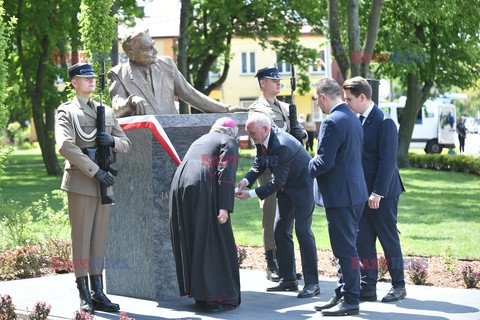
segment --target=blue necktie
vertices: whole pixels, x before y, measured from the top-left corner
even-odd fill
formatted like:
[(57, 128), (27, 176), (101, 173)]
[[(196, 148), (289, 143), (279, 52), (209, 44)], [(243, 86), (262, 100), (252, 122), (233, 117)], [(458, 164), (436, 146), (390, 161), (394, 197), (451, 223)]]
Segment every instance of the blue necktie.
[(363, 120), (366, 118), (362, 115), (360, 115), (359, 118), (360, 121), (363, 126)]

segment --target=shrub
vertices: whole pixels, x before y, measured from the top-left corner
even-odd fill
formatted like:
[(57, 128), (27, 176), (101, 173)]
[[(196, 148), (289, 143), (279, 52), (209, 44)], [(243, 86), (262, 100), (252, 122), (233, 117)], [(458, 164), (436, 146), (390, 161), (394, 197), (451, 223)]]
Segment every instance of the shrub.
[(121, 313), (120, 311), (120, 316), (119, 320), (135, 320), (135, 318), (132, 318), (128, 317), (127, 313), (123, 311)]
[(76, 311), (74, 314), (74, 318), (71, 319), (76, 320), (90, 320), (94, 319), (94, 315), (91, 314), (87, 312), (81, 311)]
[[(32, 217), (37, 217), (37, 221), (43, 222), (41, 225), (41, 233), (49, 238), (60, 239), (69, 239), (70, 233), (70, 228), (68, 212), (68, 203), (66, 193), (61, 190), (53, 190), (51, 196), (44, 194), (43, 198), (33, 202), (31, 206), (27, 209)], [(56, 212), (50, 205), (50, 198), (55, 199), (59, 199), (63, 201), (63, 206)], [(40, 235), (37, 240), (47, 240), (45, 239), (41, 239)]]
[(22, 128), (21, 124), (18, 122), (13, 122), (9, 124), (8, 123), (7, 130), (11, 135), (13, 138), (14, 143), (16, 147), (21, 148), (30, 147), (30, 143), (29, 145), (28, 140), (31, 130), (31, 126), (24, 127)]
[(239, 266), (241, 266), (247, 255), (246, 249), (240, 246), (237, 246), (237, 250), (238, 262)]
[(380, 281), (385, 280), (385, 275), (387, 274), (388, 270), (388, 261), (383, 254), (380, 254), (378, 257), (378, 280)]
[(423, 267), (421, 262), (419, 261), (413, 261), (409, 267), (409, 272), (408, 270), (409, 276), (410, 278), (415, 285), (424, 285), (426, 282), (428, 275), (428, 274), (427, 270)]
[(45, 302), (42, 302), (38, 301), (35, 306), (33, 311), (29, 314), (29, 320), (47, 320), (48, 315), (49, 315), (51, 310), (51, 306), (49, 305), (47, 306)]
[(7, 280), (29, 278), (41, 275), (41, 268), (45, 265), (45, 261), (42, 256), (38, 247), (34, 246), (27, 246), (25, 247), (20, 247), (13, 251), (7, 250), (0, 254), (0, 280)]
[(0, 295), (0, 320), (12, 320), (17, 319), (17, 316), (15, 312), (15, 307), (10, 296), (9, 295), (5, 295), (5, 296)]
[(463, 266), (462, 275), (467, 288), (475, 288), (478, 283), (480, 280), (480, 272), (475, 272), (474, 268), (469, 265)]
[(408, 153), (408, 159), (411, 167), (422, 168), (426, 168), (438, 170), (454, 171), (459, 172), (469, 173), (477, 175), (480, 175), (480, 158), (476, 156), (468, 155), (459, 155), (437, 154), (424, 154)]
[(63, 239), (68, 239), (70, 234), (68, 211), (68, 205), (65, 192), (58, 190), (54, 190), (51, 196), (54, 199), (63, 199), (63, 207), (56, 211), (50, 207), (50, 198), (46, 193), (42, 199), (32, 202), (32, 205), (25, 208), (19, 202), (10, 200), (5, 203), (0, 196), (0, 212), (4, 215), (0, 217), (0, 250), (7, 248), (13, 249), (18, 246), (22, 246), (35, 244), (42, 240), (46, 241), (48, 238)]
[(455, 270), (456, 259), (454, 253), (453, 249), (451, 245), (447, 244), (444, 248), (444, 255), (445, 265), (447, 269), (450, 273), (454, 274)]
[(6, 246), (10, 248), (32, 244), (36, 242), (33, 230), (33, 218), (30, 212), (17, 201), (10, 200), (5, 202), (0, 196), (0, 211), (3, 215), (0, 219), (0, 225), (2, 230), (2, 234)]
[[(39, 243), (38, 245), (46, 262), (49, 267), (54, 269), (56, 273), (67, 273), (73, 271), (73, 267), (70, 261), (72, 261), (71, 256), (71, 243), (68, 241), (56, 239), (49, 239), (48, 241)], [(55, 261), (59, 262), (61, 263), (55, 263)]]

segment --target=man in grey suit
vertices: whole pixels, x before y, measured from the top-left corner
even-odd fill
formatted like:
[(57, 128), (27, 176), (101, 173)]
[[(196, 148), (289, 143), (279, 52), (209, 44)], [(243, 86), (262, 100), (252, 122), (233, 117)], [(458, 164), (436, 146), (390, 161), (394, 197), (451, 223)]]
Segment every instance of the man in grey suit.
[[(119, 306), (108, 299), (103, 292), (103, 280), (102, 275), (106, 245), (110, 208), (111, 204), (101, 205), (100, 183), (107, 186), (107, 194), (111, 196), (114, 177), (100, 168), (98, 164), (87, 155), (87, 148), (95, 148), (99, 145), (111, 147), (113, 152), (124, 153), (129, 151), (131, 143), (119, 125), (110, 107), (105, 106), (105, 132), (97, 133), (96, 125), (97, 117), (96, 108), (99, 103), (91, 99), (96, 86), (95, 81), (95, 74), (90, 64), (78, 63), (69, 68), (69, 75), (76, 94), (72, 101), (59, 105), (55, 135), (59, 152), (65, 159), (65, 170), (62, 182), (61, 189), (67, 191), (68, 201), (68, 207), (71, 229), (73, 263), (77, 286), (81, 300), (80, 305), (83, 311), (92, 313), (96, 310), (111, 312), (119, 311)], [(88, 284), (88, 274), (90, 278), (90, 290)]]
[[(280, 94), (281, 84), (281, 77), (276, 67), (265, 67), (258, 70), (255, 76), (258, 81), (260, 89), (262, 93), (258, 99), (248, 107), (250, 112), (259, 112), (268, 115), (271, 119), (273, 127), (277, 130), (288, 132), (292, 134), (290, 131), (289, 112), (289, 105), (277, 99), (277, 94)], [(278, 267), (276, 261), (276, 254), (274, 236), (274, 224), (276, 208), (276, 192), (259, 202), (262, 210), (262, 221), (263, 241), (267, 266), (267, 279), (271, 281), (277, 282), (281, 279), (278, 274)], [(263, 174), (258, 179), (259, 186), (271, 181), (271, 171), (267, 168)], [(301, 279), (301, 273), (297, 273), (297, 279)], [(301, 130), (295, 133), (300, 135), (303, 133)]]
[(325, 207), (331, 246), (338, 263), (338, 271), (339, 279), (335, 294), (327, 304), (315, 307), (316, 311), (321, 311), (324, 316), (338, 316), (359, 314), (360, 270), (352, 267), (352, 261), (359, 256), (355, 245), (359, 221), (361, 217), (364, 205), (368, 198), (366, 185), (361, 162), (362, 157), (363, 135), (362, 127), (356, 116), (342, 100), (341, 89), (338, 83), (331, 78), (325, 78), (316, 83), (315, 94), (317, 103), (323, 112), (330, 115), (322, 122), (318, 138), (318, 147), (316, 155), (309, 163), (310, 176), (315, 179), (314, 186), (315, 202), (319, 205)]
[[(295, 266), (294, 245), (292, 237), (294, 223), (301, 254), (301, 260), (305, 283), (303, 290), (297, 296), (301, 298), (313, 297), (320, 294), (320, 290), (318, 276), (317, 253), (314, 234), (311, 229), (312, 217), (314, 207), (312, 187), (313, 181), (308, 175), (308, 164), (311, 157), (299, 142), (291, 135), (282, 131), (275, 132), (271, 127), (271, 120), (266, 114), (254, 112), (250, 114), (246, 124), (246, 129), (256, 145), (257, 153), (252, 167), (244, 178), (239, 182), (236, 196), (241, 199), (247, 199), (251, 197), (257, 197), (264, 199), (272, 194), (277, 192), (277, 212), (275, 220), (274, 235), (277, 248), (280, 280), (278, 286), (268, 288), (267, 291), (298, 291), (298, 284), (295, 272)], [(272, 178), (266, 183), (252, 190), (243, 190), (246, 186), (251, 187), (268, 167), (272, 173)]]
[(199, 92), (188, 83), (171, 58), (167, 56), (157, 56), (157, 51), (154, 46), (154, 42), (147, 31), (131, 33), (122, 39), (122, 47), (128, 57), (128, 61), (120, 63), (114, 67), (108, 72), (109, 84), (109, 90), (113, 108), (116, 116), (120, 117), (149, 114), (178, 114), (174, 102), (176, 96), (199, 110), (210, 113), (220, 113), (242, 111), (246, 112), (246, 109), (221, 103)]
[(365, 206), (359, 226), (359, 232), (357, 238), (357, 248), (362, 266), (361, 271), (362, 279), (360, 297), (360, 301), (377, 301), (376, 286), (378, 275), (376, 243), (377, 236), (384, 251), (392, 284), (392, 289), (381, 301), (386, 302), (398, 301), (406, 296), (403, 257), (397, 227), (397, 207), (400, 195), (404, 190), (396, 162), (398, 143), (397, 127), (389, 114), (385, 113), (371, 100), (372, 90), (368, 82), (363, 77), (354, 77), (345, 81), (343, 87), (346, 101), (351, 109), (358, 114), (363, 127), (364, 137), (362, 162), (369, 195), (368, 202)]

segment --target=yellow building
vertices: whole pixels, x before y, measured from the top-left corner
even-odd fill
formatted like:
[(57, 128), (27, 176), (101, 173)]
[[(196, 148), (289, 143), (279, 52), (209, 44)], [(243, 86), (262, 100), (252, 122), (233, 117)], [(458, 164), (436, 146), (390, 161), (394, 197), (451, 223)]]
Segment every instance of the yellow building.
[[(221, 88), (212, 92), (210, 96), (220, 101), (234, 105), (248, 106), (257, 99), (260, 94), (260, 89), (258, 84), (258, 80), (254, 77), (258, 69), (276, 64), (283, 78), (281, 81), (282, 87), (277, 99), (290, 103), (291, 101), (291, 87), (290, 83), (291, 73), (291, 66), (283, 61), (277, 61), (277, 53), (272, 49), (264, 49), (255, 40), (237, 37), (232, 40), (231, 52), (233, 56), (227, 78)], [(324, 38), (320, 36), (314, 36), (306, 34), (300, 37), (300, 42), (303, 46), (316, 49), (319, 53), (316, 63), (310, 67), (309, 74), (311, 85), (311, 91), (301, 97), (298, 88), (295, 92), (294, 97), (298, 115), (312, 113), (317, 121), (321, 120), (322, 116), (319, 108), (314, 106), (313, 96), (315, 83), (325, 76), (326, 70), (323, 61), (329, 59), (329, 55), (327, 50), (327, 59), (325, 59), (325, 53)], [(211, 80), (215, 81), (219, 75), (212, 75)]]

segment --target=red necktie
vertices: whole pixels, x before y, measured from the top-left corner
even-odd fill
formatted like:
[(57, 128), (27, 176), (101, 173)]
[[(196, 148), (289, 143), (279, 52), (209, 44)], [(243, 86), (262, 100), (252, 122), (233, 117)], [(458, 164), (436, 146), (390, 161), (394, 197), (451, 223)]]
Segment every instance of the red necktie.
[(261, 145), (262, 150), (265, 156), (266, 154), (267, 156), (267, 149), (263, 143)]

